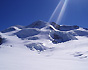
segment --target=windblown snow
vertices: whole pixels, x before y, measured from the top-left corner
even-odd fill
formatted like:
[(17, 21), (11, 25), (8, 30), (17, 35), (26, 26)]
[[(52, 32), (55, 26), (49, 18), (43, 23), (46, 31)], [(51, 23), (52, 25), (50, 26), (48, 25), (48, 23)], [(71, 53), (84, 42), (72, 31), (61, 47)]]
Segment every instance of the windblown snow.
[(19, 25), (10, 27), (0, 32), (0, 51), (0, 70), (88, 70), (88, 29), (82, 28), (78, 26), (74, 25), (76, 26), (57, 25), (56, 23), (52, 22), (53, 23), (49, 23), (42, 21), (37, 21), (32, 24), (27, 26), (21, 26)]

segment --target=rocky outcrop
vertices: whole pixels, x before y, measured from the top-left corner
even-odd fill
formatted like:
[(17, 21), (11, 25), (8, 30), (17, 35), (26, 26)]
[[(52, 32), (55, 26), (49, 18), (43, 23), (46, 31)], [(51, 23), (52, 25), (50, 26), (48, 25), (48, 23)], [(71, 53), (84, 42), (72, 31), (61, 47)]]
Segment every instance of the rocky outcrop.
[(14, 25), (16, 26), (12, 26), (6, 29), (1, 31), (3, 33), (9, 32), (17, 30), (20, 30), (24, 28), (24, 26), (18, 25)]
[(15, 28), (11, 27), (6, 29), (0, 32), (4, 33), (13, 31), (17, 30)]
[(35, 49), (39, 51), (43, 51), (47, 49), (46, 48), (42, 43), (33, 43), (26, 45), (29, 49), (30, 47), (30, 50), (34, 50)]
[(0, 34), (0, 46), (2, 44), (3, 40), (3, 39)]
[(60, 25), (59, 25), (54, 22), (51, 23), (51, 24), (55, 29), (59, 30), (60, 29)]
[(76, 40), (78, 39), (74, 36), (66, 32), (61, 31), (57, 31), (53, 30), (50, 32), (50, 37), (52, 42), (55, 44), (68, 41), (71, 40)]
[(47, 26), (48, 23), (40, 20), (35, 22), (34, 22), (31, 24), (25, 27), (26, 28), (39, 28), (40, 29), (46, 26)]
[(72, 30), (79, 29), (79, 26), (76, 25), (72, 26), (71, 26), (64, 25), (60, 26), (59, 30), (62, 31), (68, 31)]
[(25, 38), (37, 35), (41, 32), (39, 29), (33, 28), (26, 28), (24, 29), (23, 29), (16, 33), (13, 33), (16, 35), (20, 38)]
[(79, 26), (76, 25), (72, 26), (63, 25), (59, 25), (54, 22), (49, 23), (56, 29), (62, 31), (68, 31), (76, 29), (79, 29)]

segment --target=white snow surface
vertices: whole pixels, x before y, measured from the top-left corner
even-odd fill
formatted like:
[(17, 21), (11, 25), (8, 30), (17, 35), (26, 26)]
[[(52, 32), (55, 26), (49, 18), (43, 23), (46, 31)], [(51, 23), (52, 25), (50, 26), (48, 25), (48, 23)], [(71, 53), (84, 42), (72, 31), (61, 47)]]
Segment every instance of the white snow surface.
[[(77, 30), (71, 30), (64, 33), (69, 33), (70, 31), (71, 35), (74, 34), (76, 35), (71, 36), (73, 38), (77, 38), (77, 40), (70, 40), (68, 41), (55, 44), (53, 43), (52, 42), (49, 38), (50, 38), (50, 36), (49, 31), (51, 30), (45, 29), (44, 28), (39, 30), (37, 29), (36, 29), (33, 31), (34, 33), (32, 34), (36, 34), (35, 33), (35, 30), (38, 31), (39, 31), (41, 32), (37, 35), (36, 35), (31, 36), (31, 38), (35, 39), (37, 40), (30, 40), (29, 41), (30, 37), (30, 36), (29, 37), (27, 36), (26, 38), (22, 39), (16, 36), (18, 35), (14, 34), (15, 33), (22, 33), (17, 30), (10, 32), (4, 33), (0, 33), (0, 35), (4, 38), (5, 38), (6, 41), (1, 45), (0, 46), (0, 70), (88, 70), (88, 37), (86, 36), (82, 36), (78, 35), (77, 36), (75, 32)], [(29, 45), (34, 43), (36, 44), (38, 48), (36, 49), (41, 48), (39, 47), (46, 48), (42, 51), (37, 50), (34, 48), (33, 47), (36, 47), (34, 46), (33, 45), (32, 50), (31, 50), (25, 45)], [(20, 30), (20, 31), (27, 31), (26, 32), (26, 34), (30, 35), (30, 34), (28, 31), (28, 30), (30, 31), (30, 28), (27, 29)], [(85, 31), (87, 33), (88, 31), (87, 30), (83, 30), (82, 28), (77, 29), (80, 31)], [(54, 31), (56, 32), (59, 30)], [(37, 37), (38, 39), (36, 39)]]
[[(48, 49), (44, 51), (40, 52), (36, 51), (37, 50), (33, 51), (32, 51), (25, 47), (27, 46), (24, 46), (24, 41), (20, 39), (16, 36), (12, 36), (2, 35), (6, 37), (4, 38), (8, 38), (8, 41), (0, 46), (1, 47), (0, 50), (0, 70), (59, 70), (57, 69), (62, 70), (88, 70), (88, 58), (85, 57), (88, 56), (88, 38), (86, 37), (78, 37), (80, 36), (76, 37), (80, 40), (69, 41), (64, 43), (54, 44), (47, 43), (47, 41), (43, 41), (43, 45), (44, 44), (53, 48), (49, 49)], [(84, 54), (81, 56), (75, 56), (79, 54)], [(42, 41), (41, 39), (40, 41)]]

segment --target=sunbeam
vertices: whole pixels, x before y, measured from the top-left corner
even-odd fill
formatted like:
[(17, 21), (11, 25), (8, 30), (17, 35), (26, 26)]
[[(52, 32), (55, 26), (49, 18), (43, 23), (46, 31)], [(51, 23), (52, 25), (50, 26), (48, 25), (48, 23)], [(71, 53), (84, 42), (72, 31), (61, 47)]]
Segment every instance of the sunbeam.
[(54, 21), (58, 24), (60, 24), (60, 22), (65, 11), (68, 1), (69, 0), (61, 0), (58, 4), (50, 18), (48, 22), (50, 22)]
[(64, 0), (64, 3), (60, 13), (57, 19), (56, 23), (59, 24), (60, 24), (61, 20), (63, 16), (67, 6), (68, 0)]

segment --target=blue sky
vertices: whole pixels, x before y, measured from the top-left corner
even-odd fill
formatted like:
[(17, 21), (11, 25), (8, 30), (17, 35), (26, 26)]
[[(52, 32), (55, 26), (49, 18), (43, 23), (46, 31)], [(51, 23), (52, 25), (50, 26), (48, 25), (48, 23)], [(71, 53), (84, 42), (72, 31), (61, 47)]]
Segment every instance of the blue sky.
[[(28, 25), (35, 21), (39, 20), (48, 21), (55, 8), (59, 2), (59, 0), (0, 0), (0, 30), (2, 30), (13, 25)], [(84, 27), (88, 27), (88, 0), (69, 0), (69, 2), (63, 17), (62, 20), (61, 24), (68, 25), (78, 25)]]
[(88, 29), (88, 0), (69, 0), (67, 7), (62, 20), (63, 20), (61, 24), (74, 25), (78, 25), (82, 27), (87, 27)]

